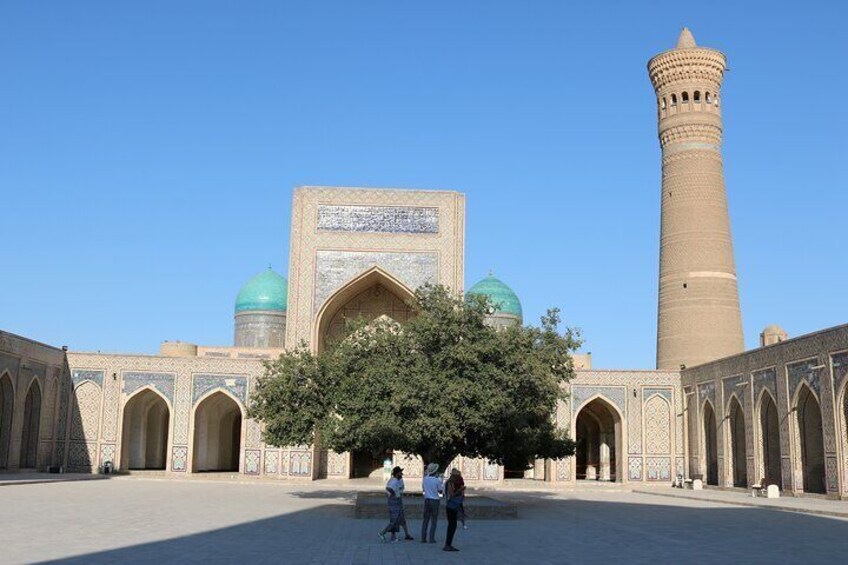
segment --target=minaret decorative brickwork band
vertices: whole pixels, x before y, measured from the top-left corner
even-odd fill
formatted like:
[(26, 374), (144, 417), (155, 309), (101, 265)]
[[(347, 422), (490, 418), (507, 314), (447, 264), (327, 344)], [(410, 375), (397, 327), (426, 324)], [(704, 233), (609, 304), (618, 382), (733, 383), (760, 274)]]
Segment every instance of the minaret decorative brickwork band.
[(739, 301), (721, 153), (722, 128), (720, 91), (726, 66), (726, 56), (717, 50), (698, 47), (689, 29), (683, 28), (676, 48), (659, 54), (648, 62), (648, 71), (657, 96), (658, 130), (662, 154), (661, 228), (657, 350), (657, 369), (677, 369), (684, 365), (688, 367), (741, 352), (744, 348)]

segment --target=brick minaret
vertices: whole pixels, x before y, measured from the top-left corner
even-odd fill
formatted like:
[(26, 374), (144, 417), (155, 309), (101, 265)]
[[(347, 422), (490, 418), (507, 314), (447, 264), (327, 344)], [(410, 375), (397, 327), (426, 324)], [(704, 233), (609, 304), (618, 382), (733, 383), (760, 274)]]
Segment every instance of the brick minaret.
[(743, 351), (744, 347), (738, 293), (721, 153), (722, 127), (720, 90), (726, 68), (726, 58), (722, 52), (697, 46), (691, 33), (685, 27), (680, 35), (676, 48), (659, 54), (648, 62), (648, 71), (657, 96), (658, 130), (662, 154), (661, 226), (657, 351), (657, 369), (678, 369), (682, 364), (689, 367)]

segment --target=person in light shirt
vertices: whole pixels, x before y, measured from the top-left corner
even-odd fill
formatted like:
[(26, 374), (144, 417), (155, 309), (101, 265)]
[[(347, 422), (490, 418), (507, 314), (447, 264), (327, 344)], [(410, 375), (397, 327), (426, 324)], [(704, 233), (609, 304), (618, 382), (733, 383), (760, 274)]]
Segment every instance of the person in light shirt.
[(405, 540), (411, 540), (415, 539), (409, 533), (405, 517), (402, 498), (404, 489), (403, 474), (403, 469), (397, 465), (392, 471), (392, 475), (385, 488), (388, 495), (389, 524), (382, 530), (378, 534), (381, 541), (386, 542), (385, 533), (391, 533), (391, 542), (398, 542), (397, 534), (402, 526), (405, 534)]
[[(440, 503), (440, 498), (443, 493), (442, 481), (437, 475), (439, 468), (438, 463), (431, 463), (426, 467), (422, 483), (422, 488), (424, 499), (423, 518), (421, 534), (421, 543), (435, 543), (435, 534)], [(428, 534), (428, 523), (429, 525), (429, 537)]]

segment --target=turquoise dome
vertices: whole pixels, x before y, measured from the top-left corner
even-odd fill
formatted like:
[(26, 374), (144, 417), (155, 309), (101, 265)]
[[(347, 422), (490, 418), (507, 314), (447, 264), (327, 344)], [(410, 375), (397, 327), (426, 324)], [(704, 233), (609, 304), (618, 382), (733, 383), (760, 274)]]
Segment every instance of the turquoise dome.
[(251, 278), (241, 289), (238, 294), (235, 305), (235, 313), (246, 311), (263, 310), (287, 311), (287, 299), (288, 283), (285, 277), (275, 272), (269, 266), (269, 269)]
[(468, 290), (468, 294), (487, 295), (499, 312), (516, 316), (520, 318), (523, 317), (521, 304), (517, 296), (513, 290), (499, 279), (490, 274), (487, 277), (479, 281)]

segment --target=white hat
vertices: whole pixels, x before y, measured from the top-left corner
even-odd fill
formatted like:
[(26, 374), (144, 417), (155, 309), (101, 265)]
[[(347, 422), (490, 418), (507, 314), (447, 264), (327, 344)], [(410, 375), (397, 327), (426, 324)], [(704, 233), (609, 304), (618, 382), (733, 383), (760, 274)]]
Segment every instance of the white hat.
[(429, 463), (425, 469), (425, 475), (431, 475), (436, 473), (439, 469), (439, 464), (435, 463)]

